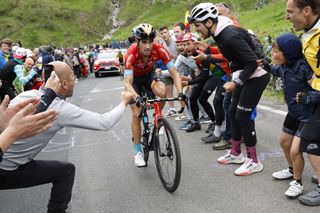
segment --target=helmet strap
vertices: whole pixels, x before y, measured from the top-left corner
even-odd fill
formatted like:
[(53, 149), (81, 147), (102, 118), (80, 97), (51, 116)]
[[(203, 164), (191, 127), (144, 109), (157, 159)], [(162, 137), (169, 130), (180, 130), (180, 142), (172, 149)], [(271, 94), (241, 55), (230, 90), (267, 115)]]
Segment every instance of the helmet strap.
[(210, 28), (206, 26), (206, 21), (207, 23), (208, 19), (202, 22), (206, 29), (207, 29), (208, 33), (208, 37), (212, 36), (211, 35), (211, 29), (213, 25), (212, 24)]

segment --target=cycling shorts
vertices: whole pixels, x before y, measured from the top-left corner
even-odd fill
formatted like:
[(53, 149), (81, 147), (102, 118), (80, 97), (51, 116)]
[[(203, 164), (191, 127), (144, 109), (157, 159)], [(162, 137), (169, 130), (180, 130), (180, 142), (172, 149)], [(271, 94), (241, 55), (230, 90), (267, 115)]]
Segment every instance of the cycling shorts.
[(300, 142), (300, 150), (303, 152), (305, 152), (312, 155), (320, 156), (320, 142), (318, 141), (313, 141), (302, 138)]
[(301, 122), (294, 118), (288, 113), (285, 119), (282, 130), (283, 132), (293, 136), (301, 137), (301, 132), (303, 127), (305, 123), (303, 122)]
[(149, 93), (153, 94), (151, 87), (152, 82), (155, 81), (162, 81), (163, 83), (163, 78), (160, 76), (155, 72), (151, 72), (144, 76), (138, 76), (140, 77), (135, 76), (133, 82), (133, 87), (137, 93), (141, 96), (142, 96), (142, 93), (144, 87), (147, 91), (146, 91), (149, 95)]

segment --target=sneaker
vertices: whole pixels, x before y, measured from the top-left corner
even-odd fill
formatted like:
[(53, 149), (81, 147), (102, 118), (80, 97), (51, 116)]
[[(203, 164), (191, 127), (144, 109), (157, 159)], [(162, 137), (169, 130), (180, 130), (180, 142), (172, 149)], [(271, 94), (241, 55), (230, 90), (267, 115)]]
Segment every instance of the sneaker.
[(208, 117), (204, 117), (206, 116), (201, 115), (199, 119), (199, 123), (202, 124), (206, 124), (211, 123), (211, 119)]
[(196, 130), (201, 130), (201, 126), (199, 122), (190, 122), (186, 129), (185, 128), (186, 132), (192, 132)]
[(174, 119), (177, 121), (186, 120), (188, 119), (188, 118), (186, 114), (184, 113)]
[(298, 199), (302, 204), (310, 206), (319, 206), (320, 204), (320, 186), (317, 186), (314, 190), (304, 195), (298, 197)]
[(295, 180), (294, 180), (290, 182), (288, 190), (285, 193), (285, 195), (290, 198), (296, 198), (303, 193), (303, 186), (300, 184)]
[(311, 178), (312, 183), (319, 184), (317, 177), (317, 175), (313, 175)]
[(205, 132), (208, 133), (213, 133), (213, 132), (215, 128), (215, 122), (211, 122), (208, 126)]
[(218, 137), (213, 134), (209, 134), (208, 136), (204, 137), (203, 137), (200, 139), (206, 143), (216, 143), (220, 141), (221, 139), (221, 137)]
[(215, 150), (219, 150), (230, 149), (231, 147), (231, 141), (221, 140), (220, 142), (213, 144), (212, 149)]
[(173, 109), (169, 109), (167, 113), (166, 112), (165, 117), (173, 117), (177, 115), (178, 113), (176, 109), (172, 108)]
[(136, 166), (138, 167), (142, 167), (146, 166), (146, 164), (143, 157), (141, 152), (138, 152), (134, 157), (134, 161)]
[(293, 175), (293, 173), (291, 173), (289, 168), (279, 171), (273, 173), (272, 176), (274, 178), (278, 180), (283, 180), (292, 179)]
[(250, 158), (247, 158), (245, 162), (237, 169), (235, 170), (234, 174), (238, 176), (247, 176), (251, 174), (259, 172), (263, 170), (263, 166), (259, 160), (258, 163), (252, 162), (254, 161)]
[(186, 130), (189, 125), (189, 124), (193, 121), (189, 120), (187, 122), (183, 124), (180, 128), (182, 130)]
[(246, 159), (244, 155), (241, 153), (237, 156), (236, 156), (232, 154), (231, 155), (231, 150), (228, 150), (226, 154), (224, 156), (220, 157), (217, 159), (218, 163), (223, 164), (229, 164), (233, 163), (236, 164), (240, 164), (244, 163)]

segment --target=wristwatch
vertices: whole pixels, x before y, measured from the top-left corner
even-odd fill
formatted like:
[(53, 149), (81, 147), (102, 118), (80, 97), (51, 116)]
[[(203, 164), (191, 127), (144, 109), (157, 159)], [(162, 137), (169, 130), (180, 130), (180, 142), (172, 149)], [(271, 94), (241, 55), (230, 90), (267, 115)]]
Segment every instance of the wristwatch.
[(2, 160), (3, 152), (1, 148), (0, 149), (0, 163)]

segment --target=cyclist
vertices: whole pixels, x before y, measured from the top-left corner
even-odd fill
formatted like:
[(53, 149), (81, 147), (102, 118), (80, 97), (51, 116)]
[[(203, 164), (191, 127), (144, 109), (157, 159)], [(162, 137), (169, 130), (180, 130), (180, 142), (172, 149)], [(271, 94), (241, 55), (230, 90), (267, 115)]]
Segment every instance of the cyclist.
[(123, 52), (122, 54), (121, 50), (119, 50), (117, 55), (116, 58), (118, 60), (120, 68), (120, 78), (122, 79), (124, 72), (124, 65), (123, 61), (124, 57)]
[[(225, 155), (217, 159), (220, 164), (231, 164), (229, 163), (243, 164), (235, 171), (235, 175), (244, 176), (263, 170), (263, 166), (257, 157), (256, 150), (256, 145), (257, 141), (254, 123), (250, 118), (251, 114), (261, 98), (262, 94), (268, 83), (270, 77), (266, 70), (258, 66), (257, 60), (258, 60), (257, 54), (255, 53), (251, 38), (247, 31), (241, 28), (234, 26), (232, 20), (224, 16), (218, 16), (218, 11), (216, 6), (211, 3), (200, 3), (192, 9), (190, 17), (190, 23), (193, 23), (197, 32), (201, 33), (203, 38), (207, 38), (211, 36), (216, 41), (219, 48), (224, 57), (231, 63), (232, 77), (232, 81), (224, 84), (224, 88), (228, 92), (232, 91), (232, 100), (229, 111), (232, 122), (232, 145), (231, 150)], [(240, 144), (243, 136), (247, 149), (247, 159), (241, 152)]]
[[(161, 45), (153, 42), (156, 36), (156, 32), (150, 24), (140, 24), (132, 30), (136, 41), (128, 50), (124, 58), (125, 66), (125, 71), (124, 75), (125, 79), (125, 86), (126, 90), (132, 93), (136, 101), (136, 105), (131, 105), (132, 113), (132, 121), (131, 125), (133, 137), (135, 155), (134, 160), (136, 166), (141, 167), (146, 165), (142, 155), (142, 149), (140, 141), (141, 137), (141, 133), (140, 118), (138, 118), (139, 110), (138, 106), (143, 102), (141, 96), (142, 88), (145, 87), (148, 91), (152, 91), (154, 95), (158, 96), (162, 98), (166, 97), (166, 86), (161, 77), (156, 75), (155, 69), (157, 61), (161, 59), (164, 63), (173, 79), (181, 100), (185, 99), (183, 97), (181, 83), (179, 75), (173, 63), (167, 50)], [(160, 108), (163, 109), (163, 103)]]

